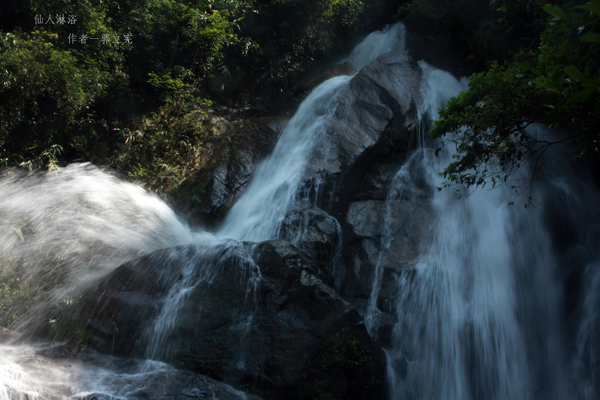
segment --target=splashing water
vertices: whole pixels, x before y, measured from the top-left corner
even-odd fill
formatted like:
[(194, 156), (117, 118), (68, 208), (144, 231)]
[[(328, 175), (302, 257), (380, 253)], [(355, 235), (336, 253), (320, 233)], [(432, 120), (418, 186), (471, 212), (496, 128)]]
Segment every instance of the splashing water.
[(5, 172), (5, 176), (0, 182), (0, 251), (2, 262), (2, 276), (14, 275), (16, 280), (27, 281), (53, 279), (55, 284), (61, 283), (63, 289), (54, 293), (53, 301), (60, 299), (67, 295), (74, 296), (109, 273), (123, 262), (158, 249), (197, 241), (207, 233), (192, 231), (166, 204), (137, 185), (125, 182), (89, 164), (75, 164), (57, 171), (27, 175), (12, 171)]
[[(33, 295), (20, 304), (11, 304), (11, 309), (3, 310), (5, 321), (9, 323), (20, 315), (18, 330), (25, 334), (36, 330), (46, 310), (66, 299), (75, 297), (126, 261), (162, 248), (205, 240), (210, 235), (201, 231), (193, 231), (162, 201), (137, 185), (123, 181), (112, 175), (88, 164), (75, 164), (57, 171), (25, 175), (14, 171), (5, 171), (0, 183), (0, 258), (4, 288), (13, 287)], [(3, 346), (0, 352), (2, 373), (0, 373), (0, 399), (19, 398), (45, 398), (49, 395), (68, 397), (79, 391), (77, 384), (89, 372), (74, 373), (72, 369), (57, 369), (46, 361), (28, 363), (28, 355), (35, 350), (26, 346)], [(68, 394), (52, 389), (55, 381), (57, 387), (68, 388)], [(37, 369), (32, 367), (43, 362), (48, 364)]]
[[(323, 133), (323, 123), (334, 111), (333, 100), (351, 77), (335, 77), (315, 88), (289, 123), (271, 155), (258, 166), (250, 184), (215, 235), (192, 229), (179, 219), (165, 203), (136, 185), (119, 180), (114, 176), (87, 164), (72, 165), (62, 170), (25, 176), (12, 171), (5, 171), (0, 183), (0, 248), (3, 260), (2, 276), (25, 281), (34, 281), (51, 276), (53, 282), (46, 289), (50, 295), (49, 304), (54, 304), (68, 296), (73, 297), (92, 286), (124, 262), (157, 250), (183, 244), (197, 244), (199, 253), (204, 257), (220, 246), (236, 248), (229, 239), (259, 241), (277, 238), (282, 220), (297, 195), (311, 152)], [(94, 375), (114, 377), (113, 373), (82, 368), (81, 374), (69, 374), (51, 367), (35, 376), (19, 354), (30, 351), (18, 346), (0, 349), (5, 373), (0, 378), (0, 399), (15, 397), (46, 397), (45, 385), (48, 381), (65, 382), (68, 392), (52, 394), (57, 397), (67, 397), (83, 391), (102, 392), (104, 386), (89, 377)], [(148, 358), (161, 358), (179, 310), (187, 295), (202, 279), (210, 279), (211, 269), (199, 274), (194, 270), (196, 262), (181, 262), (179, 272), (182, 277), (162, 301), (162, 308), (149, 335)], [(404, 50), (404, 27), (400, 24), (368, 36), (350, 56), (358, 69), (383, 53), (392, 50)], [(139, 374), (145, 374), (164, 368), (164, 364), (148, 361), (140, 365)], [(251, 322), (252, 307), (248, 307), (248, 321), (239, 325), (248, 327)], [(341, 238), (340, 234), (336, 258), (341, 258)], [(249, 285), (257, 285), (258, 277), (251, 277)], [(127, 394), (113, 390), (107, 396)], [(51, 274), (47, 274), (49, 265), (56, 265)], [(47, 305), (37, 305), (34, 310), (40, 311)], [(248, 290), (248, 296), (252, 298), (254, 291)], [(77, 386), (79, 381), (90, 384)], [(26, 328), (27, 320), (20, 328)], [(8, 388), (17, 388), (14, 393)]]

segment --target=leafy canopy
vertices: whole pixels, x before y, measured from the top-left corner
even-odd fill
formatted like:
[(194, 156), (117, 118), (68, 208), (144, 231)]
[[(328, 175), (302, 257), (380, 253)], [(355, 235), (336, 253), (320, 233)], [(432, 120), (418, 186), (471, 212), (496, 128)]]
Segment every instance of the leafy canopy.
[[(457, 148), (454, 160), (439, 174), (446, 179), (445, 187), (457, 183), (477, 187), (490, 183), (494, 186), (505, 182), (524, 161), (534, 160), (534, 172), (528, 179), (530, 185), (541, 157), (551, 145), (568, 141), (579, 145), (580, 155), (599, 154), (598, 145), (600, 138), (600, 0), (592, 0), (583, 5), (572, 7), (567, 13), (558, 6), (546, 5), (542, 8), (550, 16), (541, 35), (541, 43), (538, 49), (517, 55), (517, 61), (504, 65), (494, 64), (487, 72), (471, 75), (468, 90), (449, 101), (444, 109), (440, 110), (440, 117), (429, 134), (434, 138), (445, 138), (444, 145), (451, 143)], [(530, 126), (535, 123), (541, 123), (569, 133), (557, 139), (539, 136)], [(452, 137), (445, 137), (450, 133), (454, 133)]]

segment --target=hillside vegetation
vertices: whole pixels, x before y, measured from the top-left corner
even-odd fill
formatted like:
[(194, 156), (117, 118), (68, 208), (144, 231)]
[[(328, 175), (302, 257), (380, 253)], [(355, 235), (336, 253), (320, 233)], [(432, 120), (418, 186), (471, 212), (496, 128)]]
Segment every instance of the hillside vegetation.
[[(564, 108), (546, 115), (554, 125), (585, 114), (594, 119), (596, 115), (580, 109), (587, 104), (596, 104), (598, 94), (588, 87), (582, 77), (595, 81), (598, 68), (595, 61), (589, 65), (584, 61), (598, 58), (594, 36), (585, 36), (592, 41), (574, 47), (566, 55), (549, 60), (557, 68), (547, 73), (534, 70), (547, 54), (555, 54), (553, 50), (579, 41), (572, 35), (559, 39), (562, 31), (574, 29), (587, 10), (593, 18), (597, 0), (585, 4), (593, 8), (576, 10), (555, 22), (543, 9), (544, 3), (537, 0), (504, 1), (446, 0), (178, 0), (79, 1), (65, 0), (49, 3), (38, 0), (14, 1), (0, 5), (0, 165), (31, 169), (53, 169), (74, 161), (87, 161), (111, 167), (148, 185), (151, 189), (171, 195), (205, 163), (213, 143), (228, 127), (241, 125), (241, 120), (258, 115), (274, 115), (296, 106), (304, 94), (297, 83), (321, 66), (348, 52), (360, 37), (391, 22), (406, 21), (415, 57), (462, 75), (493, 69), (483, 79), (490, 82), (490, 91), (504, 84), (497, 71), (512, 74), (518, 67), (533, 76), (534, 87), (516, 95), (524, 101), (532, 93), (556, 95), (551, 82), (574, 78), (566, 97), (579, 93), (569, 106), (573, 113), (564, 114)], [(435, 132), (440, 137), (467, 118), (454, 106)], [(594, 127), (588, 124), (583, 128), (586, 149), (594, 142)], [(462, 179), (450, 170), (444, 172), (451, 181), (481, 182), (473, 178)], [(597, 19), (588, 23), (591, 35), (597, 33)], [(567, 11), (573, 6), (562, 0), (559, 5)], [(504, 63), (513, 62), (516, 56), (522, 63), (503, 67)], [(561, 71), (563, 62), (578, 68)], [(539, 116), (542, 110), (521, 109)], [(473, 167), (465, 158), (464, 168)]]

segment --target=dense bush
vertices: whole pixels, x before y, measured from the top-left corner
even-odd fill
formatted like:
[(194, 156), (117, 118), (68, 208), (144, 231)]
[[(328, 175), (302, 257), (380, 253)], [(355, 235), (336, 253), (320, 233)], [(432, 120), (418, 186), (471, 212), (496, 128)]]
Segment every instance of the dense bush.
[(78, 160), (111, 165), (151, 185), (154, 189), (169, 192), (197, 166), (206, 146), (218, 136), (221, 124), (214, 123), (215, 101), (243, 106), (242, 101), (250, 102), (264, 84), (304, 70), (333, 49), (339, 35), (357, 34), (367, 20), (362, 17), (367, 6), (360, 0), (97, 0), (44, 2), (40, 0), (7, 4), (0, 6), (0, 164), (33, 168), (54, 168), (63, 163)]

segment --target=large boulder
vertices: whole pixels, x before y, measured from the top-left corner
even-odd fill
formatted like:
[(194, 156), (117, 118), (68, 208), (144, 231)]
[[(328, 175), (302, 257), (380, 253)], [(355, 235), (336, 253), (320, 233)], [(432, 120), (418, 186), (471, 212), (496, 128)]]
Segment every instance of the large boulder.
[[(316, 146), (306, 173), (305, 185), (309, 191), (317, 190), (328, 195), (318, 197), (317, 206), (327, 211), (345, 209), (359, 186), (368, 190), (369, 183), (377, 186), (372, 189), (382, 195), (389, 184), (375, 175), (391, 171), (391, 165), (401, 163), (408, 153), (411, 134), (418, 125), (418, 106), (421, 101), (420, 87), (422, 71), (418, 64), (406, 54), (391, 52), (382, 55), (359, 71), (340, 92), (333, 105), (335, 112), (325, 123), (325, 135)], [(206, 164), (187, 184), (191, 201), (183, 205), (189, 213), (209, 225), (218, 223), (245, 189), (253, 174), (258, 162), (268, 155), (274, 147), (280, 132), (277, 128), (277, 119), (262, 118), (249, 120), (232, 127), (218, 139)], [(349, 68), (341, 66), (334, 73), (352, 73)], [(388, 165), (386, 172), (380, 169), (383, 164)]]
[(430, 230), (433, 214), (430, 199), (426, 198), (415, 198), (409, 199), (384, 201), (374, 200), (359, 201), (351, 203), (346, 216), (346, 222), (350, 227), (348, 235), (346, 255), (349, 268), (342, 287), (342, 293), (347, 296), (368, 298), (372, 287), (376, 266), (392, 269), (402, 269), (413, 264), (418, 260), (420, 245)]
[[(362, 187), (369, 190), (358, 190), (340, 222), (344, 230), (344, 258), (347, 269), (339, 292), (365, 316), (369, 311), (370, 331), (381, 346), (388, 346), (395, 320), (393, 311), (397, 288), (396, 282), (400, 274), (407, 274), (406, 270), (416, 263), (420, 254), (420, 246), (430, 233), (434, 216), (434, 211), (431, 204), (432, 189), (428, 185), (422, 166), (419, 152), (415, 154), (403, 167), (392, 172), (384, 166), (377, 169), (373, 169)], [(368, 307), (376, 282), (378, 287), (375, 310)], [(381, 200), (382, 194), (380, 188), (387, 185), (385, 200)], [(380, 279), (375, 282), (377, 275)]]
[[(404, 53), (391, 52), (382, 55), (362, 69), (350, 81), (337, 98), (336, 110), (332, 118), (327, 122), (326, 135), (310, 163), (308, 187), (318, 187), (326, 196), (316, 196), (318, 206), (327, 211), (339, 221), (343, 235), (344, 263), (347, 267), (340, 293), (357, 305), (364, 303), (355, 299), (368, 299), (372, 286), (375, 266), (380, 258), (383, 221), (390, 218), (396, 243), (401, 245), (396, 253), (389, 256), (386, 260), (396, 259), (392, 266), (387, 260), (385, 267), (400, 268), (414, 261), (422, 231), (428, 226), (429, 202), (415, 198), (411, 201), (399, 202), (392, 205), (389, 217), (386, 197), (395, 174), (410, 152), (411, 139), (419, 123), (418, 108), (421, 102), (421, 85), (422, 71), (417, 62)], [(416, 196), (426, 198), (429, 194)]]
[(339, 94), (336, 100), (334, 116), (326, 122), (326, 136), (314, 155), (308, 172), (310, 176), (317, 175), (322, 176), (322, 182), (328, 182), (328, 189), (335, 183), (337, 191), (350, 184), (355, 190), (357, 181), (363, 177), (361, 171), (355, 171), (352, 167), (365, 151), (385, 142), (389, 149), (389, 143), (393, 143), (392, 148), (398, 147), (400, 152), (407, 150), (411, 132), (418, 124), (418, 115), (417, 108), (421, 101), (420, 87), (422, 71), (417, 62), (403, 53), (389, 52), (380, 56), (355, 75)]
[[(91, 338), (89, 342), (100, 349), (122, 355), (133, 355), (162, 359), (186, 369), (237, 385), (253, 388), (267, 398), (295, 398), (318, 387), (328, 393), (341, 390), (332, 383), (338, 378), (346, 382), (343, 393), (334, 393), (350, 399), (386, 397), (383, 385), (385, 358), (380, 348), (370, 338), (358, 312), (318, 277), (320, 268), (311, 264), (294, 245), (283, 239), (254, 245), (226, 242), (208, 248), (191, 246), (162, 250), (123, 265), (103, 282), (84, 307), (82, 326)], [(328, 341), (337, 343), (344, 349), (342, 360), (320, 366)]]

